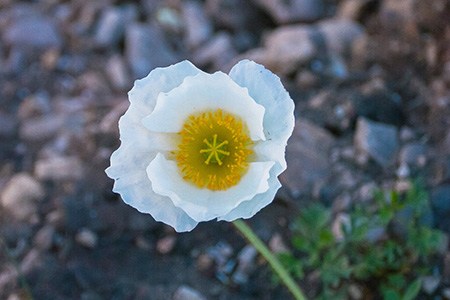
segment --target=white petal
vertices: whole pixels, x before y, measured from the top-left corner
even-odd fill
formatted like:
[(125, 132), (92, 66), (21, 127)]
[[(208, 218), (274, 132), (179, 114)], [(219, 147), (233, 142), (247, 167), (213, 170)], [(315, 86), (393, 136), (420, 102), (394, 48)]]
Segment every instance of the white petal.
[(265, 160), (272, 160), (278, 163), (273, 167), (276, 169), (275, 176), (278, 176), (286, 167), (286, 162), (284, 156), (286, 144), (288, 139), (291, 135), (294, 127), (294, 103), (280, 81), (279, 77), (255, 62), (247, 60), (242, 60), (231, 69), (230, 73), (230, 77), (239, 85), (247, 88), (250, 96), (259, 104), (263, 105), (265, 109), (264, 119), (263, 124), (266, 141), (262, 143), (258, 143), (255, 148), (255, 152), (257, 152), (258, 156)]
[(167, 93), (161, 93), (158, 97), (154, 111), (147, 117), (143, 121), (144, 126), (153, 131), (160, 132), (179, 132), (189, 115), (204, 111), (221, 109), (227, 112), (238, 116), (247, 123), (251, 140), (265, 140), (263, 129), (264, 107), (256, 103), (249, 95), (246, 88), (243, 88), (238, 85), (227, 75), (221, 72), (217, 72), (213, 74), (200, 73), (195, 76), (187, 77), (181, 85)]
[(269, 185), (269, 189), (264, 193), (255, 195), (251, 200), (245, 201), (238, 206), (227, 214), (222, 216), (217, 219), (223, 221), (232, 221), (241, 218), (246, 219), (250, 218), (263, 208), (272, 202), (274, 199), (277, 191), (281, 186), (276, 173), (279, 171), (274, 168), (270, 169), (270, 176), (268, 181)]
[(149, 213), (157, 220), (171, 225), (178, 231), (189, 231), (198, 224), (180, 209), (174, 206), (168, 198), (158, 195), (153, 192), (145, 170), (158, 151), (164, 151), (170, 148), (171, 135), (152, 133), (142, 125), (142, 118), (150, 113), (155, 106), (157, 95), (161, 92), (166, 92), (180, 85), (186, 76), (191, 76), (201, 72), (187, 60), (165, 68), (158, 68), (152, 71), (146, 78), (136, 81), (133, 89), (129, 92), (130, 106), (119, 122), (121, 145), (111, 156), (111, 165), (106, 171), (107, 175), (115, 181), (113, 192), (119, 193), (124, 201), (142, 212)]
[(192, 218), (198, 222), (210, 220), (225, 215), (235, 208), (241, 203), (255, 197), (255, 195), (263, 193), (267, 191), (269, 187), (268, 180), (269, 176), (269, 172), (273, 165), (273, 162), (261, 162), (251, 163), (247, 172), (238, 184), (224, 191), (213, 191), (206, 189), (200, 189), (187, 182), (181, 177), (175, 162), (168, 160), (159, 153), (149, 165), (147, 169), (147, 173), (152, 185), (153, 190), (157, 193), (161, 195), (170, 197), (174, 205), (182, 209)]

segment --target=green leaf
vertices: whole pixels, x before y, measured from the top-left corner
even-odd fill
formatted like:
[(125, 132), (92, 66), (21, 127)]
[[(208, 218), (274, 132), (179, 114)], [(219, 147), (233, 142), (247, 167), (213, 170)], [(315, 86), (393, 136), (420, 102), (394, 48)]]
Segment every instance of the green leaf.
[(414, 300), (419, 293), (421, 288), (421, 280), (422, 279), (418, 278), (410, 284), (406, 290), (402, 298), (402, 300)]

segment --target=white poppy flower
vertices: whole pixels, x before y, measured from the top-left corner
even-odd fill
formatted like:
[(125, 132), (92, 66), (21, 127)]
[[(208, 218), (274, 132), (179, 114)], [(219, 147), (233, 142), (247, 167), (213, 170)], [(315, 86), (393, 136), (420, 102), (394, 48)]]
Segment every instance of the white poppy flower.
[(294, 104), (278, 77), (260, 65), (245, 59), (233, 67), (229, 75), (219, 72), (208, 74), (198, 69), (187, 60), (168, 67), (155, 69), (146, 77), (136, 82), (129, 94), (130, 106), (119, 122), (121, 146), (111, 155), (111, 165), (106, 171), (107, 175), (115, 181), (113, 191), (119, 193), (124, 201), (141, 212), (150, 214), (157, 220), (166, 223), (179, 232), (192, 230), (199, 222), (215, 219), (230, 221), (240, 218), (249, 218), (272, 201), (280, 185), (277, 177), (286, 167), (284, 155), (287, 141), (292, 133), (294, 124)]

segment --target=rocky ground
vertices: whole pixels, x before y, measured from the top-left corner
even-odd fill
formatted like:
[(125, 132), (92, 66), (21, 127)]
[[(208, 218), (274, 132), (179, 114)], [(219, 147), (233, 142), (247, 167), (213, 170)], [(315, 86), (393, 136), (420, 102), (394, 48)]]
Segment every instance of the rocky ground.
[[(59, 0), (23, 1), (0, 0), (0, 299), (7, 299), (73, 299), (285, 299), (289, 297), (285, 289), (271, 284), (271, 274), (264, 262), (227, 223), (215, 222), (200, 225), (191, 233), (180, 234), (127, 206), (111, 191), (112, 182), (104, 173), (110, 155), (118, 146), (117, 120), (128, 106), (126, 94), (135, 79), (145, 76), (151, 69), (188, 59), (206, 71), (228, 71), (236, 61), (245, 57), (262, 63), (281, 77), (296, 104), (297, 126), (287, 149), (288, 169), (282, 176), (283, 187), (274, 203), (250, 220), (258, 235), (276, 249), (282, 246), (289, 223), (301, 207), (310, 201), (322, 201), (338, 212), (345, 211), (353, 202), (369, 200), (375, 187), (408, 189), (408, 178), (423, 178), (430, 193), (434, 225), (450, 234), (450, 3), (446, 0), (213, 0), (197, 1), (166, 0), (117, 1)], [(443, 264), (434, 275), (437, 283), (429, 293), (431, 299), (450, 299), (450, 250), (446, 251)]]

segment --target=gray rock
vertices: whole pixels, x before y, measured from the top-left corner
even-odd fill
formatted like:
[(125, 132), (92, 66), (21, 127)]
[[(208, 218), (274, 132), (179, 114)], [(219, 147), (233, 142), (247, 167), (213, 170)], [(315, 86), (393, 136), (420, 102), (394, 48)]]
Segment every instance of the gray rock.
[(85, 228), (83, 228), (76, 234), (75, 238), (76, 242), (83, 246), (87, 248), (91, 248), (91, 249), (96, 247), (98, 242), (98, 238), (97, 234), (89, 229)]
[(431, 202), (434, 213), (436, 218), (436, 222), (438, 223), (439, 227), (445, 230), (450, 233), (450, 184), (445, 184), (447, 185), (442, 185), (437, 187), (432, 190), (431, 197)]
[(232, 276), (233, 282), (239, 285), (247, 284), (251, 271), (255, 268), (255, 261), (257, 254), (256, 250), (252, 245), (247, 245), (239, 252), (237, 260), (238, 260), (238, 264), (236, 269)]
[(29, 48), (38, 48), (61, 47), (63, 42), (62, 38), (55, 23), (49, 18), (36, 14), (34, 14), (24, 18), (15, 18), (11, 24), (6, 29), (4, 36), (4, 40), (8, 45), (13, 46)]
[(289, 1), (281, 0), (253, 0), (270, 15), (271, 15), (277, 24), (281, 24), (299, 22), (310, 22), (318, 19), (322, 17), (325, 11), (324, 9), (324, 5), (322, 0), (293, 0)]
[(205, 12), (201, 4), (197, 2), (191, 1), (184, 1), (183, 4), (183, 14), (185, 26), (185, 31), (186, 43), (187, 47), (191, 49), (197, 47), (208, 39), (212, 35), (213, 29), (212, 24)]
[(144, 77), (153, 69), (157, 67), (166, 66), (176, 62), (178, 60), (174, 51), (170, 48), (161, 31), (157, 27), (144, 24), (134, 23), (127, 27), (125, 35), (125, 42), (126, 58), (135, 77), (140, 78)]
[(286, 156), (288, 167), (286, 171), (279, 177), (284, 185), (290, 189), (291, 193), (297, 195), (310, 186), (319, 182), (325, 181), (329, 173), (330, 167), (329, 154), (331, 149), (335, 142), (333, 136), (323, 129), (305, 120), (301, 120), (296, 122), (293, 134), (289, 140), (286, 151)]
[(72, 156), (64, 157), (51, 157), (38, 160), (35, 165), (35, 173), (38, 178), (42, 180), (52, 180), (56, 181), (75, 180), (81, 179), (83, 175), (83, 166), (81, 160), (77, 157)]
[(193, 55), (192, 59), (196, 64), (204, 66), (211, 64), (218, 70), (223, 70), (230, 63), (237, 53), (232, 44), (232, 39), (229, 34), (224, 32), (220, 32), (214, 36), (206, 43), (195, 51)]
[(3, 138), (10, 138), (14, 136), (16, 134), (17, 122), (16, 118), (0, 111), (0, 137)]
[(263, 64), (274, 72), (285, 74), (291, 73), (297, 70), (300, 65), (305, 63), (312, 59), (317, 53), (316, 47), (311, 38), (313, 31), (312, 27), (307, 25), (294, 25), (281, 27), (275, 30), (268, 35), (264, 43), (265, 47), (258, 49), (254, 49), (243, 55)]
[(246, 0), (207, 0), (205, 4), (205, 8), (208, 15), (212, 16), (214, 22), (221, 27), (225, 27), (239, 32), (243, 28), (250, 29), (248, 28), (257, 26), (259, 18), (257, 13), (250, 1)]
[(442, 295), (444, 298), (445, 299), (450, 300), (450, 288), (444, 288), (442, 291)]
[(441, 281), (441, 278), (437, 276), (424, 276), (422, 279), (422, 289), (426, 294), (430, 295), (434, 293), (438, 287)]
[(48, 250), (52, 246), (55, 233), (55, 228), (51, 225), (46, 225), (37, 231), (37, 232), (34, 237), (34, 243), (37, 247), (38, 248), (42, 250)]
[(161, 254), (167, 254), (171, 252), (174, 248), (176, 244), (177, 240), (177, 237), (174, 235), (168, 235), (158, 240), (156, 244), (156, 250)]
[(180, 285), (182, 286), (178, 287), (173, 296), (173, 300), (206, 300), (206, 298), (198, 291), (189, 286), (185, 285)]
[(386, 167), (393, 163), (397, 151), (398, 145), (397, 129), (394, 126), (371, 121), (363, 118), (358, 118), (356, 128), (356, 132), (354, 138), (354, 146), (359, 152), (372, 158), (383, 167)]
[(411, 143), (402, 147), (399, 153), (399, 159), (400, 163), (409, 164), (407, 165), (416, 166), (422, 166), (426, 163), (427, 157), (428, 148), (426, 145), (419, 143)]
[(339, 54), (344, 55), (350, 50), (353, 43), (358, 37), (362, 36), (364, 32), (362, 27), (357, 23), (350, 20), (342, 19), (328, 19), (318, 23), (318, 28), (319, 32), (323, 35), (324, 40), (330, 54)]
[(45, 195), (44, 189), (39, 182), (27, 173), (18, 173), (12, 177), (3, 189), (0, 200), (2, 205), (12, 216), (21, 221), (28, 221), (34, 222), (37, 217), (37, 206), (39, 201), (42, 200)]
[(124, 59), (121, 55), (118, 54), (111, 56), (107, 63), (108, 67), (106, 69), (106, 73), (112, 84), (114, 88), (120, 90), (129, 89), (131, 85), (131, 81), (128, 69)]
[(19, 133), (21, 138), (26, 141), (33, 142), (42, 141), (54, 137), (57, 132), (63, 127), (64, 121), (63, 116), (47, 115), (38, 117), (24, 120), (24, 121), (20, 126)]
[(118, 7), (111, 6), (104, 10), (101, 15), (96, 29), (94, 38), (97, 45), (104, 47), (113, 47), (117, 46), (118, 42), (123, 38), (125, 30), (126, 24), (127, 24), (135, 20), (137, 16), (137, 12), (136, 7), (131, 5), (126, 6)]

